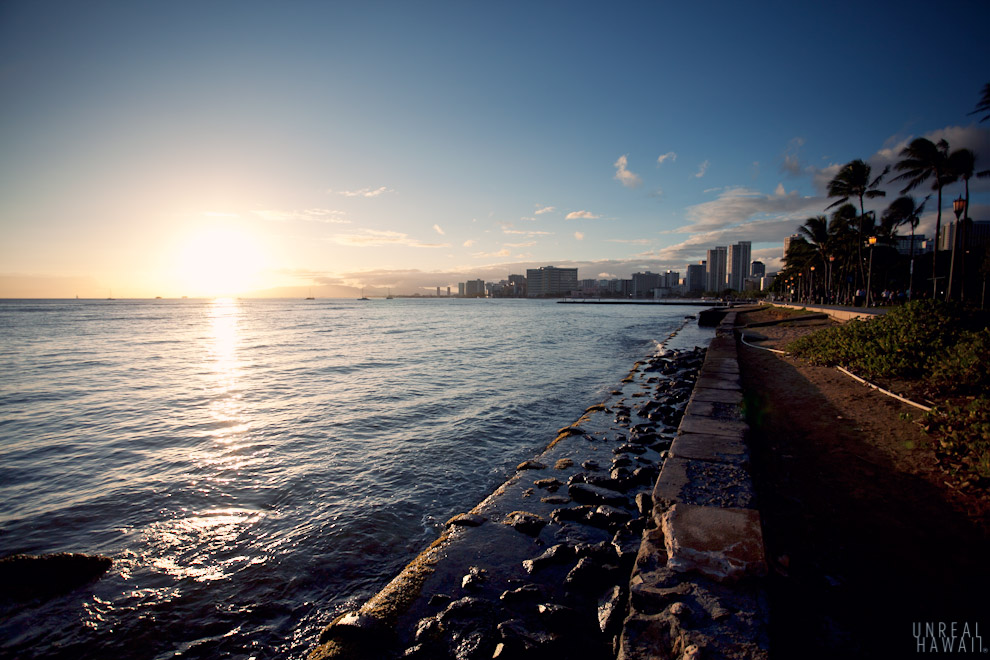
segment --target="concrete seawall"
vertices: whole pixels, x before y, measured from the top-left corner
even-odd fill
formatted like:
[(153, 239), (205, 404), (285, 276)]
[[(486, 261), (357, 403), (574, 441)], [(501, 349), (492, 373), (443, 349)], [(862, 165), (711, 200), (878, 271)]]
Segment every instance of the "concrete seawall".
[(817, 305), (789, 304), (778, 302), (773, 302), (774, 306), (798, 310), (806, 310), (810, 312), (815, 312), (824, 313), (834, 320), (839, 322), (843, 322), (855, 319), (866, 319), (886, 313), (886, 308), (852, 308)]
[(752, 481), (736, 344), (733, 334), (736, 311), (726, 313), (709, 348), (702, 369), (653, 492), (653, 515), (644, 533), (630, 583), (630, 606), (620, 639), (618, 657), (623, 660), (655, 658), (733, 658), (760, 659), (768, 657), (768, 605), (763, 580), (767, 571), (761, 523)]

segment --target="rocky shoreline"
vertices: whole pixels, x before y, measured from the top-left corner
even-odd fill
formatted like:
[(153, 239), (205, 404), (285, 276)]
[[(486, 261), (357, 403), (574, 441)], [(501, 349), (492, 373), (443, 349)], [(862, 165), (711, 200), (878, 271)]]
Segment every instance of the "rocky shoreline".
[(678, 350), (666, 350), (636, 365), (604, 402), (589, 407), (580, 419), (561, 430), (542, 454), (518, 465), (515, 475), (471, 511), (452, 518), (439, 538), (361, 609), (338, 616), (324, 631), (309, 658), (522, 658), (556, 654), (561, 657), (616, 658), (629, 608), (630, 582), (645, 534), (655, 527), (653, 492), (705, 359), (706, 348)]

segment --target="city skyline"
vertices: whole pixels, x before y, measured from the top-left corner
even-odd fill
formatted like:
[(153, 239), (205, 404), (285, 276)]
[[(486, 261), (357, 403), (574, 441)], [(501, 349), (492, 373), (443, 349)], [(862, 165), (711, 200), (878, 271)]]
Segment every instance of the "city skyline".
[[(984, 5), (906, 3), (894, 8), (838, 2), (826, 13), (803, 7), (751, 7), (728, 3), (709, 8), (632, 3), (619, 8), (592, 4), (550, 5), (303, 3), (293, 6), (170, 3), (143, 5), (9, 2), (0, 9), (0, 137), (5, 145), (0, 171), (0, 297), (161, 297), (235, 295), (350, 295), (361, 290), (427, 294), (472, 279), (492, 280), (549, 264), (578, 270), (580, 279), (627, 278), (634, 272), (678, 270), (704, 259), (710, 246), (752, 241), (752, 258), (777, 271), (784, 241), (810, 216), (827, 213), (826, 184), (844, 163), (862, 157), (879, 173), (911, 138), (924, 136), (976, 151), (978, 169), (990, 168), (990, 123), (971, 115), (987, 77), (990, 46), (981, 34), (990, 12)], [(950, 19), (952, 48), (921, 49), (903, 36)], [(971, 217), (990, 220), (990, 180), (971, 180)], [(917, 232), (934, 235), (935, 201), (931, 201)], [(887, 197), (866, 205), (880, 212), (901, 188), (886, 182)], [(944, 190), (944, 218), (962, 186)], [(859, 71), (870, 62), (870, 76), (836, 76), (837, 71)], [(837, 47), (839, 42), (867, 44), (862, 50)]]

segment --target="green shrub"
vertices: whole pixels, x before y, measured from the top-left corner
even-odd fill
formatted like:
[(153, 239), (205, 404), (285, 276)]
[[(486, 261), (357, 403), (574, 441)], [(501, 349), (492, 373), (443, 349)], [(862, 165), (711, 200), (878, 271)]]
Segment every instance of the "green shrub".
[(943, 460), (950, 473), (964, 480), (983, 482), (990, 481), (990, 399), (982, 395), (965, 406), (949, 406), (933, 408), (925, 417), (925, 431), (933, 436), (938, 444), (936, 452)]
[(949, 348), (943, 358), (934, 361), (930, 378), (931, 385), (938, 391), (950, 394), (978, 394), (989, 390), (990, 382), (990, 327), (976, 332), (962, 332), (954, 346)]

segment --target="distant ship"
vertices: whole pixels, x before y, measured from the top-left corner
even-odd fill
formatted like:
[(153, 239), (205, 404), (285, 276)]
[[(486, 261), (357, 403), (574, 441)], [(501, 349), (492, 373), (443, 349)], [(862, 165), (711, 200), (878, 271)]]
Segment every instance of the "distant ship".
[(315, 300), (315, 299), (312, 295), (311, 288), (309, 292), (310, 295), (305, 298), (305, 300)]
[(362, 287), (362, 297), (357, 299), (357, 300), (362, 301), (366, 301), (370, 300), (364, 295), (364, 290)]
[(388, 290), (388, 295), (387, 293), (386, 299), (390, 300), (393, 299), (393, 296), (391, 295), (390, 288)]

